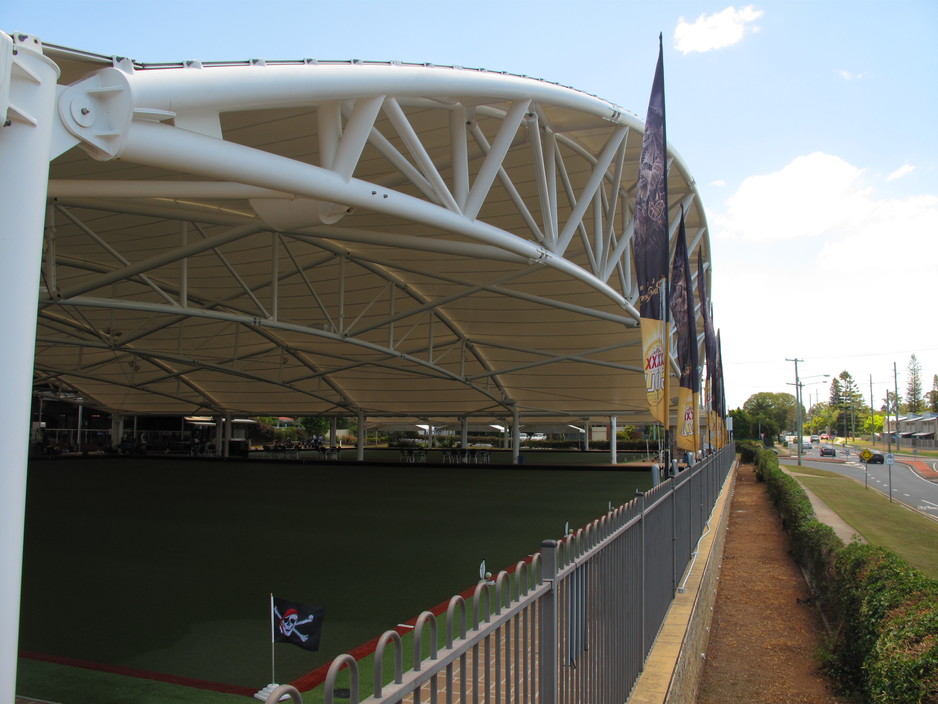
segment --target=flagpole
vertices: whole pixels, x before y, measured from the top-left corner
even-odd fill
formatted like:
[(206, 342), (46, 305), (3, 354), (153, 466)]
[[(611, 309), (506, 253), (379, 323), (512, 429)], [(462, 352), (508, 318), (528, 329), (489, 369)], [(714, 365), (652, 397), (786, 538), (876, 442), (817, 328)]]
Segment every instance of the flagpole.
[(270, 642), (271, 640), (271, 664), (272, 672), (271, 683), (275, 683), (277, 682), (275, 674), (275, 648), (274, 615), (274, 597), (272, 593), (270, 595), (270, 621), (271, 627), (270, 631), (271, 635)]
[(670, 396), (670, 305), (669, 277), (666, 276), (661, 279), (663, 291), (661, 292), (662, 310), (661, 316), (664, 327), (663, 334), (664, 363), (663, 367), (664, 417), (664, 450), (667, 476), (671, 475), (671, 460), (672, 456), (671, 443), (670, 409), (671, 409)]

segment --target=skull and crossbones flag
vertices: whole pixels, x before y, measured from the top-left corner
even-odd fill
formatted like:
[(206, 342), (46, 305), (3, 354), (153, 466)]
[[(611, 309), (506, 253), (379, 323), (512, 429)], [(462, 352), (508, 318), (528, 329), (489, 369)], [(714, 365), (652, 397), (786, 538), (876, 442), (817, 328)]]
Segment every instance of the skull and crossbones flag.
[(310, 651), (318, 651), (320, 642), (322, 626), (324, 615), (324, 608), (319, 606), (311, 606), (289, 601), (272, 596), (271, 603), (272, 642), (285, 642), (293, 644)]

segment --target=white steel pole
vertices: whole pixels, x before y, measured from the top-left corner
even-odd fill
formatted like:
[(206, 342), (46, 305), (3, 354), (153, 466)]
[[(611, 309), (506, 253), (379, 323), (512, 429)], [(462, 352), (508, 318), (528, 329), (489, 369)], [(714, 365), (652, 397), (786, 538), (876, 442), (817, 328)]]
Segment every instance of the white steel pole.
[(617, 464), (617, 416), (610, 416), (610, 460), (611, 464)]
[(519, 464), (520, 460), (520, 414), (516, 406), (512, 406), (511, 446), (512, 456), (512, 464)]
[[(365, 417), (363, 412), (359, 411), (358, 416), (357, 442), (356, 457), (356, 461), (361, 462), (364, 460), (364, 448), (366, 440)], [(432, 437), (432, 425), (431, 427), (431, 439)]]
[(9, 703), (15, 701), (15, 691), (25, 510), (25, 500), (35, 336), (38, 310), (37, 303), (45, 212), (58, 67), (43, 55), (40, 40), (20, 33), (14, 38), (0, 32), (0, 97), (6, 98), (0, 105), (0, 213), (0, 298), (8, 302), (0, 313), (0, 325), (5, 339), (0, 348), (0, 384), (4, 390), (4, 400), (0, 407), (0, 426), (12, 434), (4, 450), (4, 467), (0, 475), (0, 702)]
[(223, 453), (224, 458), (230, 458), (230, 449), (232, 437), (233, 419), (230, 411), (228, 411), (224, 420), (224, 430)]

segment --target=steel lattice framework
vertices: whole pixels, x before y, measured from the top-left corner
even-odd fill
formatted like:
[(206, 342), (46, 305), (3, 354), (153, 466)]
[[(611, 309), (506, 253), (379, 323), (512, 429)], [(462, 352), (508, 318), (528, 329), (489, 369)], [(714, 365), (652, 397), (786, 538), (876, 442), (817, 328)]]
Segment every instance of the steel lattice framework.
[[(394, 63), (300, 61), (150, 64), (51, 46), (28, 34), (0, 35), (0, 248), (0, 326), (5, 336), (0, 355), (5, 401), (0, 407), (0, 427), (22, 428), (32, 390), (69, 393), (116, 415), (209, 413), (230, 420), (234, 414), (350, 415), (364, 418), (461, 418), (464, 431), (469, 420), (512, 419), (516, 459), (519, 420), (565, 420), (598, 416), (648, 422), (632, 250), (632, 217), (643, 130), (640, 120), (605, 100), (541, 80), (475, 69)], [(13, 701), (26, 477), (26, 434), (9, 449), (0, 481), (0, 700)], [(710, 275), (708, 225), (692, 178), (681, 159), (669, 149), (668, 180), (673, 228), (685, 210), (692, 270)]]
[[(643, 124), (610, 102), (544, 81), (474, 69), (393, 63), (311, 61), (147, 64), (45, 47), (62, 72), (50, 170), (34, 380), (38, 387), (68, 390), (103, 408), (126, 413), (283, 413), (380, 417), (548, 417), (623, 416), (646, 421), (630, 234)], [(692, 261), (708, 256), (706, 221), (691, 176), (672, 151), (668, 178), (673, 212), (685, 208)]]

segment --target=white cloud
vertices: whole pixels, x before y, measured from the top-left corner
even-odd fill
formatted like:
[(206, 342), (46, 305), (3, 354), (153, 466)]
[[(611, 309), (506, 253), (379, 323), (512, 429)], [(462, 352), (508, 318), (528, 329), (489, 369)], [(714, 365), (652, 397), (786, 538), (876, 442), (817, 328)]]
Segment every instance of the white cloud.
[(720, 180), (716, 180), (712, 181), (710, 185), (717, 187), (723, 187), (727, 186), (725, 180), (719, 179)]
[(906, 164), (901, 167), (895, 171), (889, 174), (886, 178), (887, 181), (892, 181), (901, 178), (906, 175), (913, 172), (915, 170), (915, 166), (908, 164)]
[(837, 157), (818, 152), (797, 158), (781, 170), (771, 174), (748, 177), (727, 201), (725, 211), (715, 213), (711, 219), (712, 229), (718, 238), (758, 241), (785, 240), (817, 236), (830, 231), (850, 229), (868, 210), (870, 195), (861, 182), (862, 171)]
[(867, 74), (865, 73), (855, 73), (848, 71), (844, 70), (840, 70), (836, 72), (840, 77), (847, 81), (858, 80), (865, 78)]
[[(700, 15), (695, 22), (690, 23), (680, 16), (674, 37), (676, 49), (686, 54), (696, 51), (704, 52), (722, 48), (735, 44), (742, 40), (748, 25), (763, 15), (763, 11), (755, 9), (752, 4), (738, 9), (731, 6), (720, 12), (709, 15)], [(759, 26), (751, 26), (749, 31), (758, 32)]]
[[(804, 358), (802, 374), (851, 372), (859, 380), (891, 381), (892, 361), (899, 361), (900, 373), (912, 350), (917, 354), (929, 379), (938, 371), (938, 351), (932, 330), (921, 322), (928, 317), (928, 292), (933, 283), (938, 247), (938, 193), (889, 196), (866, 183), (865, 171), (829, 154), (817, 153), (799, 157), (776, 173), (748, 178), (725, 203), (723, 210), (708, 214), (712, 232), (715, 322), (722, 330), (729, 407), (742, 404), (750, 394), (760, 391), (789, 391), (794, 369), (784, 358)], [(863, 330), (903, 330), (899, 339), (887, 335), (857, 336)], [(767, 347), (762, 331), (768, 329), (779, 336)], [(813, 393), (826, 393), (825, 386), (816, 386)], [(893, 173), (907, 173), (905, 166)], [(877, 400), (883, 389), (876, 387)]]

